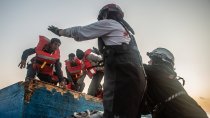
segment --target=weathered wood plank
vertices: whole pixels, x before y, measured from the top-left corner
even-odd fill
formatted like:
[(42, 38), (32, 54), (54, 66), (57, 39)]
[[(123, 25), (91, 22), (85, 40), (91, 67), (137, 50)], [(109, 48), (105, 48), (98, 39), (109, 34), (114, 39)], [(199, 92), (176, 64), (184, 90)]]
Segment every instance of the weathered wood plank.
[(16, 117), (14, 118), (21, 117), (19, 118), (26, 117), (24, 118), (33, 117), (42, 117), (61, 118), (69, 116), (76, 112), (84, 111), (88, 109), (93, 110), (103, 110), (101, 99), (100, 99), (77, 92), (67, 90), (59, 87), (35, 80), (34, 81), (26, 82), (20, 82), (0, 90), (0, 116), (9, 117)]

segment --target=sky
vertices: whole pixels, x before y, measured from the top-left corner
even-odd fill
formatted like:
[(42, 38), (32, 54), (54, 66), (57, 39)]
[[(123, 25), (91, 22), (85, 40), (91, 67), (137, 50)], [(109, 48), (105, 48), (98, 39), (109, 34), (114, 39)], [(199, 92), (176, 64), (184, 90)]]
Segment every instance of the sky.
[[(68, 28), (74, 26), (82, 26), (87, 25), (96, 21), (99, 10), (105, 5), (109, 3), (114, 3), (119, 5), (123, 10), (125, 15), (124, 19), (133, 27), (138, 46), (143, 59), (143, 63), (147, 63), (150, 59), (146, 56), (146, 52), (150, 52), (157, 47), (163, 47), (168, 49), (175, 55), (175, 66), (177, 74), (185, 79), (186, 83), (184, 87), (191, 96), (201, 97), (206, 99), (210, 99), (210, 95), (208, 91), (210, 91), (210, 41), (210, 0), (131, 0), (74, 0), (0, 0), (0, 42), (1, 58), (0, 79), (1, 77), (0, 89), (20, 81), (24, 81), (25, 76), (27, 69), (18, 69), (18, 65), (21, 60), (22, 52), (26, 49), (37, 46), (39, 34), (50, 38), (60, 38), (62, 43), (60, 47), (61, 53), (61, 61), (63, 65), (69, 53), (74, 52), (79, 48), (85, 50), (94, 46), (97, 47), (97, 40), (93, 40), (82, 42), (75, 42), (72, 38), (58, 37), (46, 29), (50, 25), (54, 25), (60, 28)], [(84, 92), (86, 92), (90, 81), (89, 77), (84, 80), (87, 83)], [(62, 68), (64, 71), (64, 66)]]

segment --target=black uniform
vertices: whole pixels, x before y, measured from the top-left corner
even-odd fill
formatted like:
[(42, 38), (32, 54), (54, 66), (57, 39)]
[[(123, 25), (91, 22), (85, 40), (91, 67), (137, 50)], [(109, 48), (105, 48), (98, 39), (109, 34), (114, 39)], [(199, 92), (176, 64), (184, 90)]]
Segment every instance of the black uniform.
[[(121, 118), (137, 118), (137, 113), (138, 109), (136, 109), (140, 106), (143, 93), (144, 93), (145, 81), (144, 77), (143, 68), (141, 67), (141, 63), (139, 63), (138, 52), (135, 52), (130, 45), (124, 44), (123, 45), (115, 46), (106, 46), (105, 53), (104, 52), (105, 68), (105, 75), (106, 81), (104, 81), (104, 89), (103, 104), (106, 109), (103, 110), (105, 110), (104, 115), (106, 118), (111, 118), (114, 116), (118, 116)], [(111, 113), (116, 113), (114, 114)]]
[(165, 65), (144, 65), (146, 73), (148, 77), (147, 99), (149, 106), (154, 118), (207, 118), (207, 114), (205, 112), (196, 102), (196, 101), (189, 96), (179, 81), (175, 78), (173, 78), (177, 76), (173, 69)]

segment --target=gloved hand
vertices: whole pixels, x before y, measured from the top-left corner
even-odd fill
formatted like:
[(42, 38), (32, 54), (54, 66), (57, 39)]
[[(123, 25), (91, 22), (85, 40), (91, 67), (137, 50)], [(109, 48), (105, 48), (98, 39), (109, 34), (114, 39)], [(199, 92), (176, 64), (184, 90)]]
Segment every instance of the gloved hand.
[(99, 55), (101, 54), (99, 50), (97, 48), (93, 47), (93, 52)]
[(59, 36), (61, 36), (59, 33), (60, 30), (62, 30), (58, 28), (52, 25), (48, 27), (48, 30)]

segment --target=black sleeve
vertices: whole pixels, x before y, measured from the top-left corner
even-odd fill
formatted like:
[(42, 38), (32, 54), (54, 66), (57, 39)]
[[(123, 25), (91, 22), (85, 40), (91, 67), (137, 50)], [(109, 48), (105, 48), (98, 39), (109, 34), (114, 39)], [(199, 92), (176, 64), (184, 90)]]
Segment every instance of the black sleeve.
[(63, 79), (63, 73), (61, 69), (61, 64), (59, 59), (58, 59), (55, 64), (55, 71), (58, 76), (59, 81), (60, 83)]
[(28, 56), (33, 55), (31, 54), (35, 54), (35, 48), (28, 48), (30, 49), (26, 49), (23, 53), (21, 59), (22, 60), (27, 60)]

